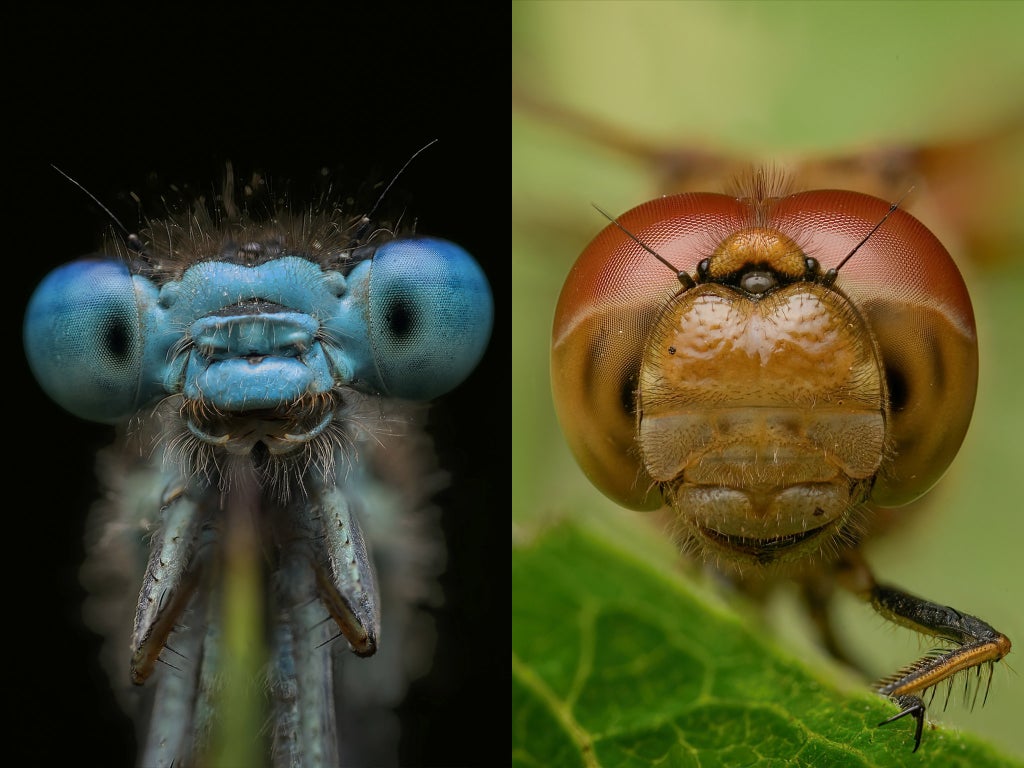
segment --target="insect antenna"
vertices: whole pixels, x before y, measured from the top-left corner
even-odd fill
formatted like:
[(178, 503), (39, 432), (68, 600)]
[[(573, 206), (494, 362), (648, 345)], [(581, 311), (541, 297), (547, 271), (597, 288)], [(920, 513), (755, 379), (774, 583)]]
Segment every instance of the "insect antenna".
[(638, 245), (675, 273), (676, 277), (683, 286), (688, 289), (693, 288), (696, 284), (687, 272), (678, 269), (666, 259), (642, 241), (634, 234), (623, 226), (610, 214), (595, 203), (591, 203), (593, 207), (619, 229)]
[(837, 266), (826, 271), (824, 278), (829, 282), (834, 281), (837, 276), (839, 271), (855, 254), (878, 230), (899, 206), (902, 202), (914, 189), (913, 185), (898, 199), (890, 205), (889, 209), (886, 213), (847, 255), (843, 258)]
[(70, 175), (51, 163), (49, 167), (73, 183), (94, 203), (116, 224), (123, 234), (125, 243), (130, 250), (138, 254), (144, 254), (145, 248), (141, 240), (135, 232), (129, 230), (114, 213), (111, 209), (100, 203), (98, 198), (94, 195), (74, 178)]
[(97, 197), (90, 192), (79, 182), (54, 164), (50, 164), (52, 168), (79, 189), (93, 201), (112, 221), (123, 232), (124, 236), (130, 240), (134, 236), (113, 213), (109, 208), (104, 205)]
[(427, 149), (439, 141), (435, 138), (413, 153), (405, 163), (394, 175), (388, 183), (372, 207), (361, 219), (360, 225), (353, 234), (351, 241), (353, 245), (362, 241), (372, 225), (373, 216), (391, 189), (394, 184), (401, 175), (415, 159)]

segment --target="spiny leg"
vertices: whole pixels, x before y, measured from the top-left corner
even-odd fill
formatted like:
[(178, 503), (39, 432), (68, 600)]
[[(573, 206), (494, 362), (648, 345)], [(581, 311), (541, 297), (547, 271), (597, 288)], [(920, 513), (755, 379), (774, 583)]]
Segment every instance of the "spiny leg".
[(162, 662), (162, 674), (157, 682), (141, 759), (143, 765), (170, 767), (191, 759), (195, 745), (195, 703), (206, 638), (205, 626), (207, 606), (206, 595), (196, 588), (201, 578), (212, 533), (202, 530), (203, 516), (199, 489), (176, 482), (169, 485), (160, 498), (159, 524), (151, 539), (149, 559), (137, 606), (132, 638), (130, 677), (135, 685), (143, 685), (153, 673), (158, 662)]
[(900, 706), (901, 711), (878, 725), (884, 725), (910, 714), (917, 721), (914, 751), (919, 749), (926, 706), (921, 695), (930, 688), (960, 672), (999, 661), (1010, 652), (1011, 642), (1007, 637), (976, 617), (962, 613), (951, 607), (934, 603), (892, 586), (879, 584), (864, 561), (856, 554), (850, 552), (839, 566), (838, 577), (843, 586), (866, 601), (884, 618), (920, 633), (952, 642), (954, 647), (929, 653), (880, 681), (875, 688), (877, 693), (890, 697)]
[(296, 500), (286, 509), (277, 534), (281, 557), (275, 576), (278, 622), (275, 637), (275, 679), (272, 687), (275, 701), (274, 765), (333, 766), (340, 764), (334, 704), (332, 647), (339, 630), (355, 654), (366, 657), (375, 653), (380, 621), (377, 600), (376, 580), (355, 514), (358, 504), (353, 490), (309, 480), (310, 496)]
[(338, 764), (336, 721), (333, 703), (332, 628), (318, 599), (315, 573), (310, 566), (309, 553), (301, 546), (283, 548), (280, 565), (274, 576), (274, 590), (277, 602), (277, 620), (275, 634), (273, 694), (275, 713), (273, 748), (274, 765), (279, 767), (304, 766), (327, 768)]
[(205, 596), (198, 592), (189, 609), (191, 620), (174, 632), (172, 640), (176, 666), (161, 669), (153, 696), (153, 704), (149, 717), (146, 738), (140, 754), (140, 765), (166, 768), (189, 763), (194, 755), (195, 705), (205, 642), (210, 630), (204, 625), (207, 612)]
[(192, 597), (199, 575), (199, 567), (193, 560), (202, 532), (203, 516), (198, 498), (199, 490), (175, 482), (162, 495), (158, 529), (152, 534), (149, 559), (137, 606), (132, 637), (131, 680), (138, 685), (143, 684), (151, 674), (177, 621)]

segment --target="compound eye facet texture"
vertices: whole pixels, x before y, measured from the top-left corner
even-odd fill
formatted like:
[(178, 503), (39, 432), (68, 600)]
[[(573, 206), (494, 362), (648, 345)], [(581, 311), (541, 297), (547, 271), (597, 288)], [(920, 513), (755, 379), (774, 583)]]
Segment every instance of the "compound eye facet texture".
[(378, 386), (388, 396), (418, 400), (427, 400), (451, 390), (465, 379), (478, 363), (489, 341), (493, 320), (493, 301), (488, 283), (482, 269), (465, 250), (451, 242), (430, 238), (410, 238), (391, 241), (381, 246), (373, 256), (368, 285), (368, 327)]
[[(899, 208), (857, 249), (858, 243), (889, 213), (890, 203), (855, 191), (819, 190), (759, 201), (716, 194), (684, 194), (655, 199), (626, 212), (604, 228), (582, 253), (567, 276), (554, 317), (551, 369), (554, 402), (566, 440), (588, 478), (606, 495), (628, 508), (651, 509), (663, 504), (659, 491), (645, 468), (636, 443), (638, 374), (652, 330), (675, 296), (688, 289), (677, 279), (677, 270), (696, 278), (698, 264), (738, 231), (755, 227), (774, 231), (795, 242), (806, 257), (818, 261), (822, 272), (838, 267), (856, 247), (856, 252), (841, 268), (833, 286), (861, 313), (876, 348), (886, 386), (886, 447), (870, 500), (881, 506), (902, 506), (924, 493), (941, 477), (959, 449), (972, 414), (977, 381), (977, 347), (973, 311), (966, 287), (956, 264), (937, 238), (913, 216)], [(654, 250), (673, 266), (668, 268), (642, 246)]]
[(90, 421), (115, 422), (139, 408), (143, 348), (142, 329), (133, 279), (127, 267), (116, 260), (83, 259), (58, 267), (40, 283), (30, 300), (23, 329), (24, 346), (30, 367), (43, 389), (56, 402), (71, 413)]

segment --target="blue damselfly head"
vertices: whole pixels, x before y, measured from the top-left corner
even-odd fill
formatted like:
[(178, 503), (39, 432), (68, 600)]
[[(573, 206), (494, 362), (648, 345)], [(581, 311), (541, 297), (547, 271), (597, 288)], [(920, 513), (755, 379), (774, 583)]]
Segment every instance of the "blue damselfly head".
[[(236, 689), (265, 727), (240, 726), (280, 764), (392, 761), (395, 745), (385, 721), (432, 647), (433, 633), (423, 609), (434, 601), (445, 552), (430, 497), (445, 483), (424, 430), (428, 402), (458, 387), (477, 367), (490, 341), (495, 307), (485, 273), (464, 247), (420, 231), (413, 221), (375, 219), (387, 186), (365, 213), (328, 195), (305, 207), (260, 191), (258, 176), (240, 193), (168, 203), (164, 218), (145, 216), (134, 233), (116, 219), (101, 251), (57, 268), (44, 277), (27, 304), (23, 335), (26, 357), (41, 387), (60, 406), (85, 420), (117, 425), (119, 443), (101, 453), (98, 467), (106, 492), (91, 514), (83, 581), (90, 593), (85, 613), (91, 626), (111, 639), (104, 654), (122, 704), (138, 716), (142, 765), (180, 765), (202, 760), (228, 734)], [(241, 630), (231, 617), (242, 603), (254, 620)], [(263, 658), (242, 660), (253, 647)]]

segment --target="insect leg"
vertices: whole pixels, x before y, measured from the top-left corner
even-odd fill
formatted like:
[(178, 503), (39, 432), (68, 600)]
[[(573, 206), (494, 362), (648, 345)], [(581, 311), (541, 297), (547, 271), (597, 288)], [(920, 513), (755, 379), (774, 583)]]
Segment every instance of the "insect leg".
[(273, 695), (275, 712), (273, 752), (275, 766), (303, 765), (313, 768), (328, 768), (338, 764), (337, 735), (333, 696), (334, 678), (331, 653), (333, 634), (332, 626), (325, 618), (323, 608), (319, 601), (315, 573), (311, 567), (308, 546), (296, 541), (282, 549), (280, 565), (274, 576), (274, 591), (277, 603), (277, 624), (275, 632)]
[(893, 722), (909, 715), (913, 716), (916, 722), (914, 741), (915, 745), (913, 750), (915, 753), (920, 745), (923, 731), (925, 708), (924, 702), (919, 696), (913, 695), (891, 697), (900, 708), (900, 712), (879, 723), (879, 726)]
[(960, 672), (1001, 660), (1010, 652), (1011, 642), (1007, 637), (980, 619), (950, 607), (931, 602), (893, 586), (878, 584), (864, 561), (851, 554), (842, 563), (839, 573), (840, 583), (871, 604), (878, 613), (889, 620), (920, 633), (950, 641), (954, 647), (933, 651), (877, 683), (875, 691), (891, 698), (901, 706), (901, 712), (879, 725), (883, 725), (910, 713), (917, 721), (914, 751), (919, 747), (925, 707), (920, 695), (930, 688)]
[(201, 707), (197, 702), (197, 689), (201, 687), (202, 674), (197, 665), (209, 663), (206, 656), (214, 646), (208, 643), (213, 628), (205, 625), (207, 617), (215, 618), (214, 612), (207, 611), (205, 594), (197, 592), (188, 612), (195, 617), (188, 626), (180, 627), (173, 634), (174, 663), (181, 661), (180, 667), (163, 671), (158, 677), (144, 745), (140, 753), (140, 765), (168, 768), (190, 761), (205, 740), (200, 734), (208, 733), (208, 726)]
[(800, 580), (800, 595), (821, 642), (828, 654), (841, 663), (857, 671), (864, 672), (863, 666), (854, 660), (843, 646), (836, 632), (831, 612), (834, 583), (821, 580), (820, 578)]
[(273, 687), (275, 706), (274, 756), (277, 765), (332, 766), (338, 764), (337, 726), (334, 708), (334, 677), (332, 647), (338, 629), (356, 654), (367, 657), (375, 652), (379, 628), (376, 579), (354, 511), (358, 503), (345, 488), (311, 481), (310, 496), (294, 501), (285, 512), (286, 524), (278, 529), (281, 561), (274, 578), (278, 615), (274, 654), (275, 676)]
[[(203, 688), (203, 668), (215, 662), (210, 656), (217, 645), (209, 639), (218, 630), (214, 614), (209, 611), (207, 590), (197, 589), (206, 557), (216, 535), (213, 529), (203, 529), (202, 505), (196, 500), (199, 491), (175, 483), (168, 487), (161, 500), (160, 526), (151, 538), (149, 560), (136, 611), (131, 666), (131, 680), (140, 685), (150, 677), (159, 660), (167, 666), (157, 681), (141, 765), (172, 766), (193, 755), (210, 729), (208, 719), (203, 717), (203, 695), (196, 692)], [(215, 623), (206, 626), (211, 617)]]
[(358, 499), (338, 485), (323, 485), (316, 490), (314, 495), (320, 528), (314, 541), (320, 545), (315, 557), (315, 569), (321, 599), (356, 654), (360, 656), (369, 656), (376, 652), (380, 623), (376, 577), (356, 515)]
[(199, 506), (182, 486), (174, 486), (165, 491), (160, 512), (160, 527), (152, 537), (149, 560), (138, 601), (132, 637), (132, 653), (130, 671), (132, 682), (141, 685), (150, 676), (171, 632), (195, 589), (198, 569), (190, 567), (202, 527)]

